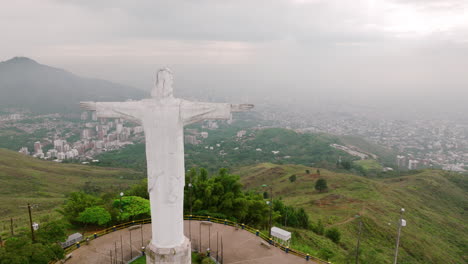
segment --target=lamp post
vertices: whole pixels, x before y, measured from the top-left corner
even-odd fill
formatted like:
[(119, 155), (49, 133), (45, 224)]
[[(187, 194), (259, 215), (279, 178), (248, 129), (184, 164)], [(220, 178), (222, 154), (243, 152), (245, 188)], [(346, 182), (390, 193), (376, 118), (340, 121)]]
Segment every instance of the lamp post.
[(124, 193), (122, 192), (120, 192), (120, 221), (122, 221), (122, 216), (121, 216), (123, 211), (122, 208), (122, 198), (124, 195)]
[(30, 224), (31, 231), (32, 241), (34, 244), (35, 240), (34, 229), (32, 219), (31, 209), (31, 205), (28, 203), (27, 205), (29, 214)]
[[(35, 233), (34, 235), (35, 227), (35, 223), (33, 223), (32, 218), (32, 214), (31, 209), (40, 205), (36, 204), (31, 205), (29, 202), (26, 207), (28, 208), (29, 220), (30, 221), (31, 237), (33, 244), (35, 241)], [(11, 232), (13, 236), (13, 220), (11, 217)], [(19, 206), (22, 208), (24, 208), (24, 206)], [(36, 230), (37, 228), (39, 226), (36, 226)]]
[(399, 245), (401, 230), (403, 226), (406, 226), (406, 222), (403, 218), (403, 214), (405, 211), (405, 209), (403, 208), (401, 208), (400, 213), (400, 217), (398, 225), (398, 232), (397, 236), (395, 252), (394, 259), (394, 264), (397, 264), (398, 253)]
[(355, 263), (358, 264), (359, 260), (359, 252), (360, 242), (362, 227), (362, 220), (360, 215), (356, 215), (355, 217), (359, 219), (358, 239), (356, 249), (356, 256)]
[(190, 181), (188, 185), (189, 189), (189, 208), (190, 212), (189, 219), (189, 234), (190, 242), (192, 241), (191, 238), (191, 227), (192, 211), (192, 188), (193, 186), (191, 182), (192, 182), (192, 176), (190, 173)]
[(272, 200), (272, 186), (269, 186), (265, 184), (263, 184), (262, 187), (268, 187), (270, 190), (270, 199), (269, 204), (270, 208), (269, 215), (269, 238), (271, 238), (272, 219), (272, 205), (273, 207)]

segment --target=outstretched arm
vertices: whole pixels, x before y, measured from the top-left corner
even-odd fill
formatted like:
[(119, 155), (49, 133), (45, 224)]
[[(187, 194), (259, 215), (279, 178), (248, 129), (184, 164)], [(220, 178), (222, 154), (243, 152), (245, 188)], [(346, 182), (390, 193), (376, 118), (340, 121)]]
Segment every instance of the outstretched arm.
[(216, 103), (194, 102), (186, 101), (184, 100), (181, 104), (181, 115), (185, 125), (190, 124), (204, 120), (226, 120), (231, 118), (232, 112), (242, 112), (247, 111), (253, 108), (253, 105), (247, 104), (238, 104)]
[(98, 117), (107, 118), (121, 118), (133, 121), (138, 123), (142, 122), (140, 120), (139, 102), (91, 102), (80, 102), (80, 107), (85, 110), (92, 111), (96, 111)]
[(254, 108), (254, 105), (252, 104), (231, 104), (231, 112), (245, 112), (250, 110)]

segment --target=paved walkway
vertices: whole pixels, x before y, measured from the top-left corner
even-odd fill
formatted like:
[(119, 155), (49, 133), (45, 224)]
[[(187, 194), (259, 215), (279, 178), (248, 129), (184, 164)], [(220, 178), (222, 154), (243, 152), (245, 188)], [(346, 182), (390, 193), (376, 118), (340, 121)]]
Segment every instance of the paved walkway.
[[(223, 264), (230, 264), (245, 263), (248, 264), (276, 264), (298, 263), (317, 264), (312, 261), (307, 261), (294, 255), (288, 254), (278, 248), (262, 245), (262, 239), (244, 230), (233, 227), (220, 224), (195, 221), (185, 221), (185, 235), (191, 239), (192, 243), (192, 249), (200, 250), (200, 244), (202, 252), (206, 252), (207, 248), (211, 248), (211, 255), (220, 260), (223, 258)], [(118, 259), (117, 263), (125, 263), (133, 257), (141, 254), (141, 247), (148, 244), (151, 238), (150, 224), (145, 224), (142, 229), (138, 228), (131, 230), (128, 228), (105, 235), (89, 242), (88, 246), (84, 241), (81, 247), (72, 252), (72, 258), (65, 263), (71, 264), (76, 263), (98, 264), (107, 263), (112, 264), (112, 260)]]

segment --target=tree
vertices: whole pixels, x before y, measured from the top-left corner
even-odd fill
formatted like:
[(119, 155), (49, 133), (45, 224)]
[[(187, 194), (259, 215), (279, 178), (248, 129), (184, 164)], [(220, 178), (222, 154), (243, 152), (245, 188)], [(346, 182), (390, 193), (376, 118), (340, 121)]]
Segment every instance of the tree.
[(317, 169), (316, 173), (318, 173), (316, 174), (320, 176), (320, 169)]
[(289, 180), (291, 183), (296, 181), (296, 177), (297, 178), (295, 174), (294, 174), (290, 176), (289, 179)]
[(129, 196), (138, 196), (145, 199), (149, 199), (148, 186), (147, 182), (147, 178), (145, 179), (144, 179), (139, 183), (132, 186), (131, 186), (130, 190), (126, 191), (125, 194)]
[(339, 243), (341, 236), (341, 235), (340, 231), (336, 228), (331, 228), (326, 231), (325, 236), (330, 239), (335, 243)]
[[(114, 208), (118, 209), (122, 208), (122, 212), (120, 214), (121, 220), (127, 220), (141, 218), (145, 218), (150, 216), (150, 205), (149, 200), (136, 196), (125, 196), (121, 199), (115, 199), (113, 205)], [(122, 201), (122, 204), (119, 203)]]
[(344, 169), (349, 170), (352, 168), (352, 163), (349, 161), (343, 161), (341, 164)]
[(321, 178), (317, 180), (315, 185), (315, 189), (320, 192), (324, 191), (328, 189), (327, 182), (325, 179)]
[(89, 207), (79, 214), (79, 216), (77, 220), (83, 223), (85, 223), (96, 224), (102, 226), (106, 224), (111, 221), (111, 216), (109, 212), (105, 209), (103, 207), (97, 206), (92, 206), (94, 207)]
[(0, 264), (21, 264), (25, 263), (34, 264), (46, 264), (57, 261), (64, 258), (64, 251), (57, 243), (49, 241), (43, 242), (38, 240), (36, 243), (32, 243), (29, 236), (20, 236), (18, 237), (12, 237), (7, 240), (5, 246), (0, 248)]
[(310, 170), (308, 169), (304, 171), (307, 173), (305, 174), (310, 174)]
[(84, 211), (86, 208), (96, 206), (102, 203), (100, 199), (94, 196), (87, 194), (83, 192), (74, 192), (70, 194), (68, 199), (62, 207), (63, 208), (57, 211), (63, 215), (68, 221), (72, 222), (76, 222), (78, 217), (80, 213)]
[(325, 229), (323, 224), (320, 218), (317, 222), (317, 224), (313, 226), (313, 230), (316, 234), (321, 235), (323, 235), (325, 231)]
[(37, 239), (38, 241), (46, 243), (63, 241), (67, 238), (65, 230), (66, 229), (65, 225), (63, 221), (57, 220), (58, 221), (49, 222), (41, 226), (37, 232)]

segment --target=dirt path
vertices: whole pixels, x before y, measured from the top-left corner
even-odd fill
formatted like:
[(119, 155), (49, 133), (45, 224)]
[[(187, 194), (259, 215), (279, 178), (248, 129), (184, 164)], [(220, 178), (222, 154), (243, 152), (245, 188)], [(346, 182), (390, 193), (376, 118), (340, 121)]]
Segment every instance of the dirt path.
[[(356, 216), (353, 216), (341, 222), (336, 223), (331, 225), (328, 225), (327, 228), (334, 227), (348, 223), (356, 219)], [(358, 213), (358, 215), (363, 215), (364, 209), (365, 211), (366, 207), (363, 207)]]
[[(185, 221), (185, 235), (192, 240), (192, 249), (196, 249), (204, 252), (209, 248), (211, 249), (211, 255), (219, 259), (223, 258), (225, 264), (236, 264), (240, 263), (253, 264), (276, 264), (299, 263), (318, 264), (313, 261), (309, 261), (294, 255), (286, 253), (278, 248), (262, 245), (262, 239), (244, 230), (238, 229), (220, 224), (195, 221)], [(124, 264), (131, 258), (141, 254), (141, 246), (148, 244), (151, 238), (150, 224), (143, 225), (143, 229), (138, 228), (133, 230), (125, 229), (111, 233), (93, 240), (87, 246), (84, 242), (80, 248), (72, 252), (72, 258), (66, 262), (70, 264), (79, 263), (96, 264), (111, 263), (111, 258), (115, 260), (116, 254), (119, 264), (123, 256)], [(132, 241), (130, 244), (130, 233), (132, 237)]]

